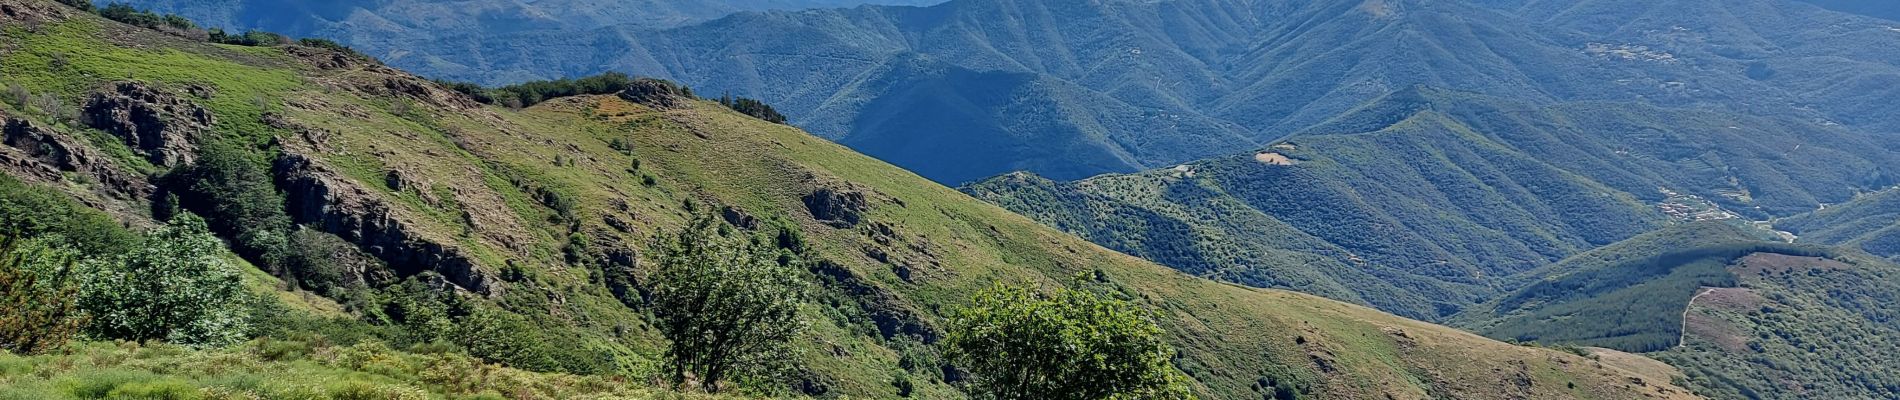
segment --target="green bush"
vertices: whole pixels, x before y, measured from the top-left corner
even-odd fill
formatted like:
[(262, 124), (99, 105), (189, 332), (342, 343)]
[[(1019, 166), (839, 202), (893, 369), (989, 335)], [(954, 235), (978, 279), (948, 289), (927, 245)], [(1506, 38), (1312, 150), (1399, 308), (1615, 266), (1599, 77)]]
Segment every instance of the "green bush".
[(232, 239), (236, 252), (281, 275), (291, 221), (284, 208), (284, 198), (275, 188), (268, 160), (242, 144), (226, 141), (212, 141), (203, 145), (197, 161), (189, 166), (175, 170), (162, 179), (167, 188), (176, 192), (183, 207), (206, 218), (212, 231)]
[(352, 244), (332, 234), (314, 229), (302, 228), (290, 234), (283, 262), (286, 278), (299, 286), (332, 298), (340, 298), (345, 291), (362, 287), (362, 279), (357, 269), (380, 264), (371, 256), (363, 253)]
[(70, 278), (76, 264), (77, 254), (69, 249), (38, 240), (20, 240), (6, 238), (0, 240), (0, 350), (20, 354), (34, 354), (59, 347), (75, 335), (80, 321), (77, 309), (72, 300), (77, 291)]
[(716, 219), (704, 216), (680, 233), (662, 239), (656, 246), (660, 268), (652, 279), (652, 306), (662, 332), (671, 342), (667, 352), (675, 385), (696, 381), (704, 390), (716, 392), (727, 378), (770, 376), (790, 358), (789, 341), (801, 334), (805, 323), (798, 314), (807, 290), (794, 266), (781, 262), (780, 250), (768, 240), (726, 234), (729, 229)]
[(56, 237), (64, 240), (58, 244), (70, 247), (84, 254), (116, 254), (130, 250), (138, 240), (137, 236), (124, 228), (110, 216), (81, 204), (55, 190), (41, 186), (23, 183), (9, 176), (0, 175), (0, 236), (23, 238)]
[[(161, 14), (135, 8), (129, 5), (121, 3), (112, 3), (96, 10), (97, 15), (126, 24), (152, 29), (192, 30), (196, 28), (195, 24), (183, 17), (173, 14)], [(80, 8), (89, 9), (90, 5)]]
[(740, 113), (766, 121), (778, 124), (783, 124), (787, 123), (787, 118), (770, 105), (759, 100), (742, 97), (721, 97), (719, 103)]
[(977, 295), (973, 305), (956, 313), (944, 344), (948, 358), (971, 373), (973, 389), (997, 399), (1078, 399), (1185, 398), (1187, 393), (1168, 361), (1175, 353), (1162, 339), (1163, 331), (1134, 304), (1086, 291), (1064, 289), (1049, 297), (1037, 296), (1024, 289), (999, 285)]
[(225, 345), (244, 339), (248, 329), (247, 298), (236, 268), (224, 259), (222, 243), (208, 231), (201, 219), (186, 213), (175, 218), (172, 222), (149, 233), (138, 248), (129, 253), (103, 259), (90, 260), (82, 264), (78, 304), (91, 318), (86, 324), (86, 332), (94, 337), (145, 342), (159, 340), (188, 345)]
[(289, 43), (289, 39), (282, 35), (270, 32), (255, 30), (246, 31), (240, 34), (231, 34), (220, 28), (214, 28), (208, 31), (208, 41), (215, 43), (245, 46), (271, 46)]

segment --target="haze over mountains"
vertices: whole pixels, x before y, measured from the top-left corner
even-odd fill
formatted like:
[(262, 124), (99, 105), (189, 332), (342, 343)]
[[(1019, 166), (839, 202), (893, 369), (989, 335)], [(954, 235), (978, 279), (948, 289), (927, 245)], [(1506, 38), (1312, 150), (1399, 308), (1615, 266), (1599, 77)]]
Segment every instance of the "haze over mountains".
[[(1886, 82), (1893, 78), (1900, 23), (1832, 12), (1806, 3), (1782, 0), (1714, 1), (1284, 1), (1180, 0), (1163, 2), (959, 0), (931, 7), (875, 7), (742, 14), (662, 31), (580, 24), (544, 30), (459, 33), (404, 39), (400, 48), (347, 29), (332, 36), (428, 76), (496, 83), (615, 70), (675, 79), (707, 91), (762, 98), (789, 114), (796, 125), (952, 185), (1020, 169), (1066, 181), (1106, 172), (1132, 172), (1264, 145), (1395, 91), (1422, 84), (1540, 103), (1563, 101), (1636, 101), (1668, 107), (1701, 107), (1769, 114), (1872, 130), (1892, 119), (1878, 110), (1900, 98)], [(409, 58), (406, 47), (457, 49), (425, 59)]]

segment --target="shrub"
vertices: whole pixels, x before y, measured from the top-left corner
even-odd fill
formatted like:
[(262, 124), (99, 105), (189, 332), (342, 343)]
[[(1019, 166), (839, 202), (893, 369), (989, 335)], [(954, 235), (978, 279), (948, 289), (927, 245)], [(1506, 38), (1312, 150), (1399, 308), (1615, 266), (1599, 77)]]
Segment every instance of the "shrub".
[(805, 323), (797, 315), (806, 290), (794, 266), (780, 262), (779, 250), (765, 241), (741, 236), (727, 236), (725, 226), (712, 217), (699, 218), (688, 229), (658, 241), (654, 253), (659, 255), (659, 270), (653, 278), (651, 303), (662, 333), (671, 341), (667, 353), (674, 385), (696, 380), (707, 391), (718, 391), (720, 383), (736, 374), (755, 376), (770, 375), (789, 358), (789, 342), (801, 332)]
[(230, 34), (220, 28), (213, 28), (208, 32), (206, 40), (215, 43), (245, 46), (272, 46), (290, 43), (289, 38), (275, 33), (257, 30), (252, 30), (237, 34)]
[(175, 170), (164, 178), (165, 185), (179, 195), (183, 208), (204, 216), (213, 232), (232, 238), (238, 253), (282, 274), (282, 258), (286, 249), (291, 221), (284, 209), (284, 197), (276, 191), (267, 160), (242, 145), (228, 141), (210, 141), (203, 146), (195, 164)]
[(313, 229), (303, 228), (295, 231), (289, 235), (288, 246), (284, 259), (285, 275), (303, 288), (334, 298), (340, 297), (343, 291), (360, 287), (362, 283), (359, 269), (377, 264), (373, 257), (363, 253), (352, 244), (332, 234)]
[(766, 121), (778, 124), (783, 124), (787, 123), (787, 118), (769, 105), (759, 100), (742, 97), (721, 97), (719, 103), (740, 113)]
[(74, 336), (80, 323), (77, 309), (72, 300), (78, 289), (70, 283), (70, 277), (76, 264), (77, 254), (69, 249), (39, 240), (19, 240), (9, 237), (0, 240), (0, 350), (21, 354), (35, 354), (58, 347)]
[(956, 313), (944, 343), (946, 356), (970, 372), (975, 390), (998, 399), (1071, 399), (1176, 398), (1187, 396), (1169, 362), (1174, 352), (1162, 339), (1162, 330), (1135, 305), (1092, 292), (1064, 289), (1051, 296), (1037, 296), (1026, 290), (999, 285), (977, 295), (973, 305)]
[(129, 253), (101, 260), (91, 260), (82, 264), (78, 305), (91, 316), (85, 326), (88, 334), (101, 338), (131, 340), (143, 342), (159, 340), (188, 345), (224, 345), (243, 339), (248, 327), (246, 298), (236, 268), (222, 258), (223, 244), (209, 232), (202, 220), (190, 214), (184, 214), (148, 234), (139, 247)]
[[(182, 33), (196, 31), (196, 26), (189, 19), (173, 14), (161, 14), (135, 8), (129, 5), (121, 3), (112, 3), (95, 11), (100, 16), (123, 23), (150, 29), (167, 31), (173, 33)], [(81, 7), (85, 9), (90, 7)]]
[(84, 254), (117, 254), (131, 249), (138, 239), (136, 235), (126, 230), (110, 216), (85, 206), (59, 192), (37, 185), (24, 183), (0, 173), (0, 236), (27, 238), (43, 237), (61, 239), (58, 244), (70, 247)]
[(24, 109), (29, 106), (32, 101), (33, 97), (31, 92), (23, 86), (17, 83), (13, 83), (8, 85), (4, 96), (0, 98), (17, 108)]

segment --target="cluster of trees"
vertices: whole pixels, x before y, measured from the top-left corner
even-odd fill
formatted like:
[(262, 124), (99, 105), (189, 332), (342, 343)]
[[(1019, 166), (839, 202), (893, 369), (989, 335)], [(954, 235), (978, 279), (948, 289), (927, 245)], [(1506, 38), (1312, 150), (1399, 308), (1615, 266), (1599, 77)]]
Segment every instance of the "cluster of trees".
[[(994, 399), (1174, 399), (1191, 397), (1170, 363), (1175, 351), (1162, 340), (1163, 332), (1139, 306), (1100, 291), (1063, 289), (1045, 297), (1026, 289), (999, 286), (976, 295), (972, 305), (956, 313), (941, 349), (951, 362), (971, 375), (967, 389)], [(805, 326), (798, 307), (807, 298), (799, 253), (778, 244), (778, 238), (741, 234), (713, 218), (702, 218), (680, 233), (662, 239), (655, 247), (661, 267), (652, 278), (651, 307), (669, 341), (670, 376), (674, 385), (693, 385), (708, 391), (720, 391), (722, 382), (737, 377), (769, 377), (795, 355), (790, 345)]]
[(575, 79), (566, 78), (551, 80), (532, 81), (495, 88), (487, 88), (475, 83), (437, 80), (438, 84), (467, 95), (481, 103), (516, 108), (522, 108), (532, 106), (549, 99), (571, 96), (597, 94), (613, 94), (626, 89), (635, 79), (627, 75), (616, 72), (607, 72), (597, 75)]
[[(158, 30), (167, 30), (175, 32), (188, 32), (198, 29), (190, 20), (178, 15), (167, 13), (162, 14), (135, 8), (129, 5), (121, 3), (112, 3), (94, 11), (100, 16), (131, 25)], [(90, 3), (84, 0), (75, 0), (84, 5), (81, 9), (91, 9)]]
[(719, 103), (738, 112), (769, 122), (780, 124), (787, 124), (787, 118), (771, 106), (759, 100), (742, 97), (732, 97), (728, 95), (717, 99)]
[[(438, 85), (464, 94), (481, 103), (519, 109), (535, 105), (548, 100), (567, 96), (613, 94), (626, 90), (636, 82), (645, 81), (653, 82), (678, 96), (689, 98), (697, 98), (691, 89), (669, 81), (647, 78), (635, 78), (619, 72), (606, 72), (601, 74), (575, 79), (564, 78), (552, 80), (532, 81), (495, 88), (488, 88), (476, 83), (435, 79)], [(779, 124), (787, 124), (787, 117), (768, 104), (756, 99), (724, 95), (715, 100), (720, 104), (743, 114), (766, 121)]]
[(0, 253), (0, 350), (30, 354), (51, 350), (78, 336), (106, 340), (156, 341), (205, 346), (227, 345), (248, 337), (250, 331), (249, 298), (239, 281), (237, 268), (221, 256), (223, 247), (198, 218), (183, 214), (166, 225), (152, 230), (124, 253), (81, 255), (70, 240), (56, 234), (25, 239), (10, 231)]

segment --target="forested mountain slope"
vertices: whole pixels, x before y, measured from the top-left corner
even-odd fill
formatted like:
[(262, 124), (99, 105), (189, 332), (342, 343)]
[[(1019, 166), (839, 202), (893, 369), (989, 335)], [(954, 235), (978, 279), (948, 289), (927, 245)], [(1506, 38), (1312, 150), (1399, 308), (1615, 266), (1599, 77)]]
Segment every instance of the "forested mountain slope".
[(1900, 258), (1900, 190), (1889, 190), (1867, 193), (1845, 203), (1831, 205), (1812, 212), (1774, 221), (1774, 226), (1778, 229), (1790, 231), (1803, 242), (1838, 245), (1857, 248), (1873, 254), (1891, 259)]
[(1867, 350), (1890, 347), (1899, 329), (1888, 301), (1900, 294), (1900, 266), (1856, 251), (1762, 240), (1766, 232), (1729, 223), (1703, 222), (1672, 227), (1601, 248), (1520, 275), (1524, 288), (1455, 317), (1454, 323), (1496, 338), (1556, 345), (1601, 346), (1646, 353), (1682, 369), (1700, 394), (1730, 398), (1888, 398), (1900, 393), (1900, 382), (1894, 379), (1895, 358), (1888, 352)]
[(1855, 191), (1892, 184), (1894, 155), (1875, 140), (1835, 127), (1794, 120), (1606, 102), (1565, 103), (1547, 106), (1417, 86), (1386, 97), (1258, 151), (1129, 175), (1107, 175), (1064, 184), (1020, 173), (966, 186), (964, 191), (1111, 247), (1200, 275), (1258, 286), (1295, 288), (1421, 318), (1434, 318), (1515, 288), (1505, 277), (1677, 221), (1765, 217), (1796, 213), (1821, 202), (1852, 198)]
[[(256, 289), (284, 302), (328, 304), (271, 312), (261, 342), (224, 350), (86, 350), (98, 364), (125, 353), (157, 360), (220, 359), (181, 370), (131, 361), (113, 386), (165, 381), (182, 394), (203, 386), (231, 393), (312, 377), (384, 375), (382, 386), (418, 385), (474, 397), (454, 376), (434, 375), (472, 356), (524, 369), (572, 374), (555, 377), (495, 372), (528, 387), (608, 387), (642, 381), (656, 373), (662, 339), (643, 296), (654, 267), (647, 244), (698, 216), (713, 215), (736, 230), (774, 236), (817, 292), (798, 311), (810, 327), (798, 340), (797, 362), (787, 379), (744, 383), (753, 389), (818, 396), (960, 398), (959, 374), (936, 355), (947, 313), (967, 303), (972, 293), (1000, 282), (1047, 288), (1066, 285), (1079, 275), (1124, 294), (1150, 310), (1180, 355), (1171, 361), (1203, 398), (1243, 398), (1295, 394), (1328, 398), (1585, 398), (1690, 397), (1661, 376), (1646, 376), (1572, 354), (1505, 343), (1310, 295), (1241, 287), (1193, 277), (1085, 242), (797, 129), (764, 122), (657, 81), (642, 81), (617, 95), (568, 96), (518, 110), (485, 105), (423, 79), (332, 47), (292, 45), (244, 46), (206, 43), (104, 20), (50, 1), (0, 0), (0, 82), (11, 94), (0, 105), (7, 140), (0, 153), (7, 221), (37, 221), (52, 203), (113, 220), (105, 230), (154, 226), (159, 214), (200, 213), (248, 264)], [(405, 357), (356, 350), (304, 355), (344, 370), (319, 369), (269, 340), (391, 342), (425, 354)], [(62, 355), (0, 360), (50, 372), (14, 375), (14, 366), (0, 372), (3, 383), (61, 379)], [(301, 377), (221, 379), (221, 372), (310, 371)], [(80, 389), (51, 385), (7, 387), (29, 397)], [(8, 225), (8, 235), (56, 230), (65, 224)], [(270, 246), (285, 246), (301, 256), (274, 259)], [(352, 385), (329, 393), (364, 393)]]

